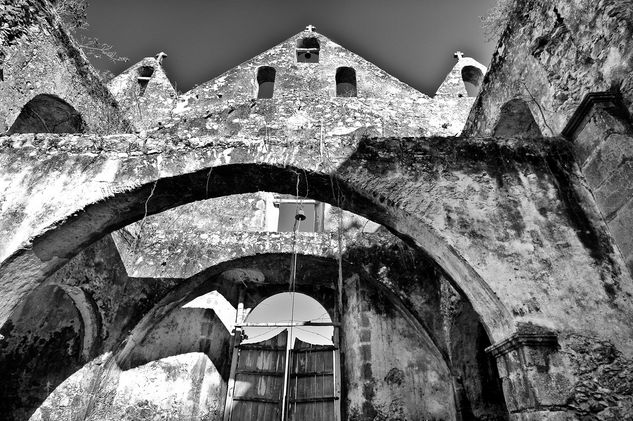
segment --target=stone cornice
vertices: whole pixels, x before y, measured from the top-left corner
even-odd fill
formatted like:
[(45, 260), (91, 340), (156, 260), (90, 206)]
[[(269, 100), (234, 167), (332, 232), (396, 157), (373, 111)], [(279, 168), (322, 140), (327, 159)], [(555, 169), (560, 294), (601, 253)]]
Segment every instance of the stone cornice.
[(607, 92), (594, 92), (586, 95), (576, 110), (560, 135), (572, 141), (575, 134), (591, 111), (593, 107), (599, 104), (605, 104), (614, 108), (623, 113), (623, 115), (628, 115), (628, 111), (624, 105), (620, 94), (617, 92), (605, 91)]
[(494, 357), (505, 355), (517, 349), (524, 347), (541, 347), (556, 348), (558, 345), (558, 339), (556, 334), (552, 333), (516, 333), (498, 343), (486, 348), (486, 352), (490, 354)]

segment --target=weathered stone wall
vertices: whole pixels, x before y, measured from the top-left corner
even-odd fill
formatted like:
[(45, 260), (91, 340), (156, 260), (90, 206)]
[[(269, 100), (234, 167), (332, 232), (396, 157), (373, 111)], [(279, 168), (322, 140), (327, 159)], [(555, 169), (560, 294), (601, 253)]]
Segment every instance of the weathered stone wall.
[(27, 419), (46, 397), (68, 376), (83, 365), (81, 350), (84, 329), (82, 319), (72, 300), (61, 288), (54, 286), (44, 286), (29, 296), (0, 331), (4, 338), (0, 343), (0, 375), (3, 380), (0, 383), (0, 418), (7, 421), (19, 421)]
[(440, 352), (422, 328), (403, 314), (402, 310), (378, 291), (364, 286), (358, 280), (345, 283), (345, 300), (342, 323), (343, 337), (341, 348), (344, 358), (345, 405), (347, 412), (345, 419), (352, 421), (418, 419), (437, 419), (454, 420), (456, 415), (454, 396), (450, 371)]
[(633, 362), (621, 354), (610, 342), (579, 334), (562, 335), (557, 338), (548, 334), (538, 333), (539, 327), (526, 325), (524, 334), (517, 336), (506, 342), (488, 348), (497, 358), (498, 368), (512, 420), (522, 420), (562, 419), (621, 420), (630, 419), (633, 415), (633, 390), (631, 386), (631, 373)]
[[(507, 123), (502, 107), (510, 101), (518, 99), (524, 101), (543, 135), (559, 134), (567, 127), (565, 134), (573, 141), (576, 159), (625, 260), (632, 271), (633, 247), (630, 240), (633, 229), (631, 217), (630, 157), (631, 123), (630, 113), (633, 108), (633, 53), (631, 41), (633, 34), (633, 11), (629, 2), (613, 0), (597, 2), (560, 0), (552, 1), (531, 0), (515, 2), (508, 27), (502, 35), (482, 92), (469, 117), (465, 133), (482, 135), (495, 133), (500, 125), (513, 125), (504, 129), (518, 134), (525, 129), (518, 118)], [(611, 91), (611, 100), (606, 95), (590, 98), (587, 94)]]
[(507, 27), (502, 35), (485, 79), (483, 89), (469, 117), (464, 133), (474, 135), (491, 135), (496, 125), (502, 105), (515, 98), (523, 99), (528, 105), (543, 134), (547, 136), (560, 134), (587, 93), (613, 90), (621, 93), (629, 111), (633, 111), (633, 9), (628, 1), (616, 0), (595, 1), (589, 0), (526, 0), (516, 2)]
[(141, 343), (135, 347), (127, 362), (131, 368), (164, 358), (192, 352), (201, 352), (208, 356), (218, 372), (224, 380), (223, 386), (225, 387), (229, 374), (231, 355), (230, 343), (233, 332), (229, 332), (212, 309), (198, 308), (190, 308), (186, 306), (175, 310), (160, 321)]
[(191, 116), (186, 114), (201, 111), (185, 109), (182, 115), (177, 114), (180, 109), (174, 109), (174, 120), (166, 125), (161, 130), (189, 137), (199, 136), (203, 133), (212, 133), (222, 137), (240, 136), (249, 138), (258, 137), (265, 139), (276, 137), (290, 137), (298, 140), (319, 139), (328, 136), (339, 136), (353, 134), (359, 137), (365, 135), (374, 136), (428, 136), (435, 135), (450, 136), (459, 135), (471, 106), (472, 98), (451, 98), (434, 100), (424, 97), (416, 101), (407, 96), (390, 100), (379, 98), (327, 98), (317, 101), (302, 92), (295, 92), (296, 99), (250, 99), (243, 103), (229, 101), (205, 106), (203, 115), (195, 114)]
[(101, 356), (77, 371), (49, 396), (43, 404), (34, 414), (30, 421), (68, 420), (79, 417), (88, 421), (131, 421), (151, 419), (206, 420), (217, 421), (222, 419), (222, 407), (217, 398), (223, 391), (223, 381), (211, 362), (203, 353), (193, 352), (169, 357), (127, 370), (123, 370), (112, 364), (109, 355)]
[[(153, 215), (149, 215), (139, 222), (131, 224), (114, 235), (121, 249), (126, 246), (130, 252), (142, 251), (145, 255), (149, 250), (156, 255), (161, 254), (165, 257), (160, 261), (144, 257), (133, 264), (129, 253), (122, 256), (130, 272), (141, 270), (149, 264), (161, 264), (164, 270), (168, 270), (169, 262), (174, 257), (187, 251), (171, 242), (207, 241), (210, 245), (209, 253), (215, 253), (211, 249), (211, 244), (217, 245), (217, 241), (223, 241), (224, 235), (233, 237), (255, 232), (283, 232), (283, 218), (290, 218), (294, 223), (294, 215), (280, 216), (279, 204), (281, 200), (295, 200), (304, 204), (313, 202), (304, 198), (267, 192), (258, 192), (251, 194), (239, 194), (200, 201), (191, 203)], [(380, 225), (365, 218), (326, 203), (302, 205), (307, 214), (313, 213), (322, 220), (312, 226), (304, 222), (298, 227), (299, 231), (336, 233), (341, 232), (345, 237), (358, 233), (372, 233), (382, 228)], [(201, 261), (195, 262), (193, 257), (186, 263), (204, 267), (205, 263)], [(244, 243), (244, 248), (252, 248), (254, 244)], [(204, 260), (212, 254), (206, 254), (199, 258)], [(322, 208), (317, 211), (316, 206)]]
[(569, 357), (571, 368), (577, 379), (573, 387), (573, 391), (568, 401), (568, 407), (580, 418), (602, 420), (623, 420), (633, 418), (633, 360), (624, 357), (610, 341), (603, 341), (580, 335), (572, 335), (565, 338), (563, 352)]
[(147, 58), (132, 66), (108, 82), (108, 88), (119, 104), (122, 112), (127, 118), (137, 131), (153, 129), (167, 122), (171, 117), (171, 112), (176, 101), (177, 93), (161, 66), (162, 56), (155, 58)]
[(59, 20), (51, 10), (49, 5), (43, 0), (2, 0), (0, 4), (3, 10), (0, 16), (0, 26), (4, 28), (0, 34), (0, 69), (2, 76), (0, 80), (0, 133), (6, 132), (12, 125), (26, 103), (39, 94), (52, 95), (68, 103), (78, 111), (86, 124), (86, 131), (93, 133), (118, 133), (125, 132), (129, 126), (120, 112), (114, 98), (100, 80), (86, 58), (62, 27)]
[(631, 167), (630, 163), (633, 152), (631, 145), (633, 141), (633, 127), (627, 113), (618, 97), (609, 93), (589, 94), (574, 117), (574, 121), (567, 131), (574, 144), (575, 157), (595, 198), (597, 204), (626, 262), (630, 272), (633, 273), (633, 245), (631, 238), (633, 233), (632, 202), (633, 195)]

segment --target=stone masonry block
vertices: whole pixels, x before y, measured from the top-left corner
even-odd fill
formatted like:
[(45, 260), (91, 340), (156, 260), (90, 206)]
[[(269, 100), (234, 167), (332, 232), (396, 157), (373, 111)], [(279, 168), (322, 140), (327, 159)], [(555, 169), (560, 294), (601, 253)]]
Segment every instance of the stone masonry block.
[(633, 159), (633, 136), (622, 134), (613, 134), (600, 143), (597, 147), (596, 152), (589, 157), (582, 168), (582, 171), (586, 178), (589, 185), (592, 189), (598, 188), (602, 182), (606, 180), (618, 167), (629, 160)]
[(629, 262), (633, 261), (633, 201), (629, 201), (617, 211), (615, 215), (608, 223), (609, 228), (616, 241), (623, 256), (627, 262), (627, 266), (631, 269), (631, 265)]
[(612, 214), (620, 209), (633, 195), (633, 162), (627, 160), (615, 171), (609, 176), (602, 186), (594, 191), (595, 198), (598, 205), (602, 211), (603, 215), (609, 220), (612, 218)]
[(582, 165), (592, 153), (596, 147), (598, 147), (605, 137), (605, 127), (601, 119), (596, 117), (595, 113), (593, 113), (584, 126), (577, 135), (574, 141), (574, 148), (577, 161)]

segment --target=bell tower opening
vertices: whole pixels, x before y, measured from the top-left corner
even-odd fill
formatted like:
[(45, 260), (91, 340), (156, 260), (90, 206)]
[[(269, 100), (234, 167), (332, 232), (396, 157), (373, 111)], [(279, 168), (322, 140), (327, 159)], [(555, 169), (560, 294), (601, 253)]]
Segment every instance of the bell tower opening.
[(257, 99), (268, 99), (273, 98), (275, 80), (276, 76), (276, 71), (273, 67), (267, 66), (263, 66), (258, 68), (257, 75), (257, 80), (258, 88)]
[(298, 63), (318, 63), (319, 61), (320, 45), (319, 40), (315, 37), (308, 37), (297, 40), (296, 50), (297, 60)]
[(357, 90), (356, 73), (354, 69), (350, 67), (339, 67), (337, 69), (335, 78), (336, 82), (336, 97), (357, 97)]
[(139, 86), (141, 97), (144, 93), (153, 75), (155, 70), (152, 66), (140, 66), (137, 71), (137, 82)]
[(461, 73), (465, 88), (469, 97), (476, 97), (479, 93), (483, 80), (484, 75), (482, 71), (478, 68), (474, 66), (463, 66)]

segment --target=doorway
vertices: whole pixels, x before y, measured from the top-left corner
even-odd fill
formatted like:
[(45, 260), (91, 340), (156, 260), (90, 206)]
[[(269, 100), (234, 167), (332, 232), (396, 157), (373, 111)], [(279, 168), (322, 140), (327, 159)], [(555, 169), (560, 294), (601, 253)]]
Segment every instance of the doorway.
[(255, 307), (243, 323), (237, 325), (231, 372), (228, 388), (224, 421), (242, 421), (255, 419), (265, 421), (321, 421), (340, 420), (340, 357), (338, 343), (338, 324), (333, 323), (326, 309), (317, 301), (305, 294), (293, 293), (281, 293), (268, 298)]

